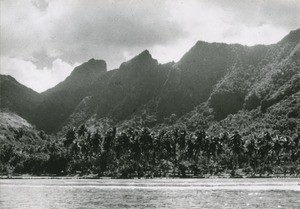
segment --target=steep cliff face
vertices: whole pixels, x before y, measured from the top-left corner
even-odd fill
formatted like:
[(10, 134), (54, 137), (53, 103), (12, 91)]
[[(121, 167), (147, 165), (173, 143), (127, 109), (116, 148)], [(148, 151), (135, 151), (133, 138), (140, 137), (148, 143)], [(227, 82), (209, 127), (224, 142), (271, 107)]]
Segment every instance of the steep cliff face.
[[(198, 107), (182, 119), (185, 123), (194, 128), (203, 123), (203, 119), (208, 118), (206, 113), (210, 111), (209, 118), (218, 121), (225, 119), (219, 123), (230, 128), (231, 124), (237, 124), (238, 118), (242, 119), (246, 115), (250, 114), (250, 118), (255, 116), (249, 113), (252, 110), (258, 114), (263, 114), (260, 117), (263, 122), (271, 112), (277, 114), (279, 111), (273, 111), (275, 106), (277, 110), (284, 108), (289, 112), (294, 112), (292, 103), (286, 102), (292, 99), (299, 97), (300, 85), (300, 61), (298, 57), (300, 42), (300, 29), (292, 32), (281, 41), (276, 44), (265, 46), (255, 46), (247, 49), (248, 52), (246, 61), (238, 62), (228, 70), (224, 77), (218, 81), (205, 104)], [(274, 124), (278, 120), (281, 116), (273, 120)], [(236, 114), (234, 117), (228, 117), (226, 116)], [(258, 124), (253, 118), (252, 123)], [(287, 117), (286, 121), (290, 120)], [(295, 115), (291, 113), (290, 116)], [(242, 112), (237, 114), (240, 111)]]
[(116, 122), (125, 120), (139, 110), (151, 100), (157, 96), (162, 86), (166, 79), (167, 74), (167, 70), (162, 68), (155, 59), (153, 59), (149, 52), (146, 50), (132, 59), (122, 64), (119, 69), (108, 72), (111, 76), (101, 91), (97, 91), (93, 96), (86, 98), (86, 101), (82, 102), (76, 111), (70, 118), (73, 124), (79, 124), (76, 121), (79, 115), (87, 119), (95, 115), (99, 119), (105, 117), (110, 118)]
[(1, 76), (1, 108), (6, 108), (19, 114), (39, 128), (51, 133), (59, 131), (63, 127), (77, 126), (92, 119), (95, 121), (108, 120), (115, 124), (123, 124), (128, 121), (151, 119), (151, 126), (164, 123), (168, 121), (176, 122), (176, 118), (181, 118), (178, 122), (196, 127), (208, 121), (222, 121), (232, 114), (236, 114), (240, 111), (247, 112), (255, 110), (264, 114), (277, 105), (284, 104), (288, 106), (284, 101), (292, 97), (298, 97), (300, 89), (300, 71), (299, 62), (300, 29), (292, 32), (276, 44), (266, 46), (262, 45), (250, 47), (234, 44), (197, 42), (182, 58), (178, 63), (159, 64), (147, 50), (144, 51), (132, 59), (120, 65), (119, 69), (107, 71), (105, 61), (92, 59), (80, 66), (76, 67), (69, 77), (53, 88), (39, 94), (23, 86), (11, 77), (7, 76)]
[(239, 59), (240, 54), (244, 52), (245, 48), (239, 45), (231, 45), (214, 43), (210, 44), (205, 42), (198, 42), (190, 51), (186, 53), (180, 61), (174, 65), (172, 70), (169, 75), (168, 79), (162, 90), (159, 100), (158, 110), (159, 114), (166, 116), (175, 113), (178, 117), (193, 109), (195, 106), (208, 99), (214, 87), (217, 83), (227, 72), (229, 67), (233, 66)]
[(245, 107), (248, 109), (252, 109), (256, 108), (261, 105), (262, 110), (265, 111), (267, 108), (283, 99), (284, 97), (288, 97), (300, 90), (299, 86), (300, 66), (300, 59), (298, 56), (300, 49), (300, 29), (293, 31), (277, 44), (271, 46), (267, 53), (265, 57), (267, 63), (261, 70), (260, 68), (259, 76), (254, 85), (250, 90), (245, 100)]

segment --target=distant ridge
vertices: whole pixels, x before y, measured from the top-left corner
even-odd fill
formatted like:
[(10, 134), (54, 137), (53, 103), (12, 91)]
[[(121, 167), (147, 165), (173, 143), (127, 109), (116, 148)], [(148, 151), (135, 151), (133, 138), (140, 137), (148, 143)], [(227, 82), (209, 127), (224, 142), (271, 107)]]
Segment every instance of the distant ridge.
[(56, 86), (40, 94), (20, 84), (10, 76), (1, 75), (1, 109), (5, 108), (20, 115), (40, 129), (50, 133), (55, 133), (83, 123), (96, 123), (107, 119), (113, 124), (122, 127), (143, 125), (152, 127), (179, 124), (195, 129), (203, 127), (210, 127), (214, 123), (236, 123), (230, 119), (234, 115), (240, 118), (245, 114), (256, 112), (262, 115), (262, 120), (271, 111), (275, 115), (280, 113), (275, 111), (284, 106), (287, 111), (286, 121), (292, 117), (299, 119), (298, 114), (292, 114), (295, 106), (286, 104), (299, 97), (300, 85), (299, 49), (300, 43), (300, 29), (291, 32), (276, 44), (268, 45), (259, 45), (250, 47), (237, 44), (211, 43), (199, 41), (176, 63), (159, 64), (152, 56), (147, 49), (130, 60), (121, 64), (118, 70), (107, 71), (106, 61), (92, 59), (75, 68), (70, 76)]

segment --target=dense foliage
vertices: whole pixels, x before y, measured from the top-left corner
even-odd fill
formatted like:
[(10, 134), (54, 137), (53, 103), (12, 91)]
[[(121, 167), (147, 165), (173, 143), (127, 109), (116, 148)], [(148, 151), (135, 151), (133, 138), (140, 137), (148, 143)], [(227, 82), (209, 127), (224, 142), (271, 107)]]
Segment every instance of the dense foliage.
[[(203, 130), (188, 132), (184, 129), (163, 129), (159, 131), (152, 131), (147, 128), (130, 128), (117, 133), (116, 127), (102, 133), (98, 130), (92, 133), (83, 125), (76, 129), (69, 129), (64, 138), (59, 140), (47, 138), (42, 131), (39, 136), (44, 139), (44, 143), (33, 146), (18, 147), (14, 144), (2, 143), (0, 149), (1, 172), (9, 174), (18, 173), (69, 175), (78, 174), (82, 175), (107, 176), (117, 178), (148, 177), (202, 177), (206, 175), (229, 175), (233, 176), (246, 175), (251, 176), (258, 175), (283, 174), (300, 175), (300, 134), (295, 134), (291, 137), (273, 135), (268, 132), (245, 139), (238, 132), (224, 133), (218, 136), (209, 135)], [(18, 133), (15, 137), (19, 137)]]
[[(234, 175), (251, 175), (285, 173), (295, 174), (299, 172), (300, 94), (300, 78), (299, 41), (300, 29), (293, 31), (278, 43), (266, 46), (261, 45), (250, 47), (234, 44), (229, 44), (198, 42), (177, 62), (159, 64), (147, 50), (121, 65), (117, 70), (107, 71), (105, 61), (92, 59), (76, 68), (68, 78), (53, 88), (39, 94), (20, 84), (10, 76), (0, 75), (1, 95), (0, 114), (4, 108), (19, 115), (2, 114), (0, 118), (0, 172), (9, 174), (16, 173), (68, 175), (79, 174), (84, 175), (109, 176), (118, 178), (170, 176)], [(47, 133), (57, 134), (55, 137), (35, 130), (30, 123)]]

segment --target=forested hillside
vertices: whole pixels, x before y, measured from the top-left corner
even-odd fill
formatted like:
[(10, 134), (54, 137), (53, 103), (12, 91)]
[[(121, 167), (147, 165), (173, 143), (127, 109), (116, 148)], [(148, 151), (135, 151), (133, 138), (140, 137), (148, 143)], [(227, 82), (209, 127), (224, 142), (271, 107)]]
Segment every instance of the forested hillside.
[[(22, 85), (10, 76), (1, 75), (1, 147), (1, 172), (10, 171), (36, 173), (72, 174), (79, 170), (86, 174), (95, 173), (101, 175), (119, 177), (144, 176), (188, 175), (202, 175), (213, 172), (218, 173), (235, 172), (239, 169), (253, 174), (274, 173), (277, 166), (280, 172), (298, 173), (299, 167), (299, 144), (300, 120), (300, 29), (291, 32), (278, 43), (270, 45), (245, 46), (233, 44), (198, 42), (177, 62), (159, 64), (147, 49), (118, 68), (107, 72), (106, 61), (92, 59), (74, 69), (70, 76), (56, 86), (40, 94)], [(114, 158), (114, 164), (108, 161)], [(52, 166), (57, 163), (58, 169)]]
[(56, 167), (57, 161), (53, 162), (53, 159), (49, 159), (49, 155), (46, 150), (51, 149), (51, 145), (55, 140), (51, 135), (51, 137), (47, 135), (42, 131), (37, 130), (24, 119), (17, 115), (11, 112), (6, 111), (2, 111), (0, 114), (0, 173), (4, 173), (9, 175), (15, 173), (33, 173), (38, 174), (41, 169), (44, 169), (44, 165), (40, 163), (48, 161), (46, 166), (50, 173), (57, 169), (61, 170), (63, 168)]
[[(248, 128), (247, 124), (252, 123), (253, 126), (273, 126), (270, 129), (285, 131), (281, 128), (277, 128), (273, 125), (280, 122), (284, 123), (288, 126), (289, 121), (295, 121), (293, 132), (299, 130), (299, 106), (296, 100), (299, 101), (300, 81), (300, 61), (297, 55), (300, 49), (299, 40), (296, 35), (300, 35), (298, 30), (291, 33), (277, 44), (266, 47), (264, 46), (255, 46), (248, 49), (251, 50), (259, 50), (248, 57), (246, 62), (242, 62), (238, 63), (228, 70), (228, 73), (215, 86), (208, 100), (197, 107), (193, 111), (182, 117), (179, 123), (185, 124), (188, 128), (193, 129), (197, 128), (202, 125), (208, 127), (217, 122), (221, 127), (231, 127), (231, 129), (237, 129), (242, 131)], [(266, 119), (273, 117), (272, 124)], [(258, 118), (265, 121), (263, 122), (258, 122)], [(245, 118), (250, 121), (245, 123)], [(240, 124), (235, 122), (240, 119)], [(286, 131), (291, 129), (288, 127)], [(254, 56), (259, 54), (259, 57)]]
[(198, 42), (176, 63), (159, 64), (147, 50), (128, 61), (120, 65), (119, 69), (107, 71), (105, 61), (92, 59), (76, 68), (67, 79), (51, 89), (39, 94), (23, 86), (9, 76), (1, 76), (1, 108), (6, 108), (22, 116), (38, 128), (49, 133), (64, 132), (71, 127), (77, 127), (86, 122), (92, 126), (103, 121), (122, 127), (127, 127), (133, 125), (145, 125), (149, 127), (160, 127), (165, 125), (180, 124), (184, 123), (189, 128), (198, 128), (202, 124), (208, 126), (212, 123), (221, 121), (231, 114), (235, 114), (241, 111), (247, 112), (252, 110), (256, 110), (263, 114), (268, 112), (268, 108), (285, 100), (299, 91), (300, 84), (299, 48), (300, 30), (293, 31), (276, 44), (266, 46), (262, 45), (249, 47), (236, 44), (231, 44)]

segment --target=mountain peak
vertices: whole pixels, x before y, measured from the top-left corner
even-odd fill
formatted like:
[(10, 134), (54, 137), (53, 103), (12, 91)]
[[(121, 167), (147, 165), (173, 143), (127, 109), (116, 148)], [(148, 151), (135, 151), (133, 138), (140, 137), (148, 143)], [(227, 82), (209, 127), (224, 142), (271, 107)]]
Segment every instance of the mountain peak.
[(133, 66), (136, 66), (138, 68), (149, 68), (151, 65), (152, 67), (158, 65), (158, 61), (157, 60), (152, 58), (152, 56), (148, 50), (145, 50), (130, 60), (121, 64), (120, 68), (125, 68), (130, 66), (130, 68), (136, 68)]
[(148, 55), (152, 56), (151, 55), (150, 53), (147, 49), (143, 51), (138, 55), (145, 55), (150, 56)]
[(140, 59), (145, 60), (150, 60), (148, 59), (153, 60), (152, 56), (148, 50), (147, 49), (145, 50), (133, 58), (132, 60), (142, 60)]
[(92, 57), (89, 61), (88, 59), (88, 63), (94, 62), (97, 61), (93, 58)]
[(72, 86), (72, 87), (77, 86), (75, 87), (84, 86), (92, 83), (95, 81), (106, 72), (107, 72), (107, 66), (105, 61), (103, 60), (96, 60), (93, 58), (86, 62), (74, 68), (74, 69), (70, 75), (65, 80), (54, 87), (45, 91), (44, 94), (50, 94), (57, 91), (60, 91), (60, 89)]
[(199, 46), (204, 45), (209, 43), (204, 41), (199, 40), (199, 41), (196, 42), (195, 46)]
[(89, 60), (86, 62), (79, 66), (75, 67), (71, 75), (79, 75), (77, 74), (84, 75), (90, 74), (95, 75), (107, 71), (107, 65), (105, 61), (103, 60), (96, 60), (93, 58)]

